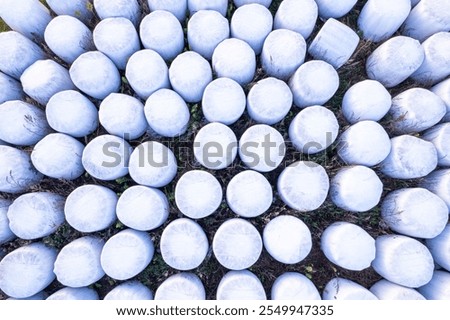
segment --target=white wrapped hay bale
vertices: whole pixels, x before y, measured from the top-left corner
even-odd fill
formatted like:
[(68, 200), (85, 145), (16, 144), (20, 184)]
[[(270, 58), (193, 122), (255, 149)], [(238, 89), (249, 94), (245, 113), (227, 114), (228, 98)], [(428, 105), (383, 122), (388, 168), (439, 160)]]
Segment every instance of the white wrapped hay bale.
[(304, 62), (306, 53), (306, 43), (302, 35), (294, 31), (283, 29), (278, 29), (269, 33), (264, 42), (261, 54), (261, 61), (262, 67), (267, 74), (274, 77), (285, 80), (289, 78), (298, 68)]
[(11, 230), (9, 226), (9, 220), (7, 216), (8, 209), (12, 202), (12, 201), (0, 198), (0, 245), (12, 240), (16, 237), (14, 233)]
[(110, 93), (101, 103), (99, 107), (99, 120), (101, 125), (111, 134), (129, 140), (137, 139), (145, 133), (148, 127), (144, 112), (144, 105), (137, 99), (129, 95), (117, 93)]
[(88, 286), (101, 279), (105, 274), (100, 263), (100, 256), (105, 242), (100, 238), (91, 236), (86, 236), (77, 239), (71, 242), (62, 248), (57, 257), (54, 266), (54, 272), (59, 282), (66, 286), (77, 288)]
[(93, 40), (96, 48), (107, 56), (112, 60), (119, 70), (124, 70), (129, 58), (140, 49), (140, 41), (139, 36), (132, 22), (126, 18), (119, 17), (115, 18), (107, 18), (99, 22), (93, 31)]
[(193, 170), (187, 172), (181, 176), (176, 185), (175, 190), (175, 201), (178, 208), (185, 216), (194, 219), (200, 219), (211, 215), (218, 209), (222, 201), (223, 195), (222, 187), (218, 180), (211, 174), (205, 171), (199, 170)]
[(185, 271), (194, 269), (200, 266), (204, 260), (208, 252), (209, 246), (207, 237), (201, 226), (194, 221), (186, 218), (181, 218), (173, 221), (165, 227), (162, 233), (160, 241), (160, 249), (163, 260), (171, 267), (175, 269)]
[(434, 86), (430, 89), (433, 93), (437, 94), (444, 102), (446, 105), (447, 112), (446, 113), (442, 120), (444, 122), (449, 122), (450, 120), (450, 79), (447, 79)]
[(424, 177), (433, 171), (437, 166), (438, 158), (436, 149), (432, 143), (416, 137), (408, 135), (404, 135), (391, 138), (391, 151), (387, 158), (381, 163), (381, 172), (389, 177), (399, 179), (412, 179)]
[(211, 10), (215, 11), (219, 13), (223, 16), (225, 17), (227, 13), (229, 1), (227, 0), (210, 0), (206, 1), (202, 0), (188, 0), (187, 2), (189, 11), (191, 16), (192, 16), (197, 12), (201, 10)]
[(65, 198), (56, 194), (48, 192), (35, 192), (22, 195), (15, 200), (10, 206), (7, 214), (11, 231), (21, 239), (31, 240), (45, 237), (55, 232), (61, 224), (65, 221), (64, 212), (64, 204)]
[(252, 170), (246, 170), (239, 173), (232, 178), (227, 187), (226, 194), (227, 203), (230, 209), (236, 214), (242, 217), (249, 218), (253, 218), (261, 215), (269, 209), (272, 203), (273, 199), (272, 187), (266, 178), (262, 174)]
[(93, 0), (93, 4), (96, 12), (100, 19), (103, 19), (115, 17), (122, 17), (127, 19), (131, 21), (136, 27), (140, 20), (141, 11), (139, 2), (136, 0)]
[(51, 128), (59, 132), (67, 134), (76, 138), (84, 137), (94, 132), (97, 128), (99, 123), (98, 118), (98, 113), (97, 109), (93, 103), (83, 95), (77, 91), (71, 90), (62, 91), (52, 96), (47, 104), (45, 111), (47, 120)]
[(154, 254), (154, 244), (148, 233), (131, 229), (127, 229), (120, 232), (108, 239), (103, 248), (101, 255), (101, 265), (106, 274), (111, 277), (118, 280), (126, 280), (135, 276), (145, 269), (150, 263)]
[(106, 181), (114, 180), (122, 177), (128, 174), (128, 166), (132, 149), (128, 142), (121, 138), (111, 135), (102, 135), (96, 137), (87, 144), (83, 152), (82, 161), (83, 166), (88, 173), (95, 178)]
[(93, 7), (90, 0), (74, 0), (70, 1), (62, 0), (47, 0), (46, 2), (49, 7), (58, 15), (68, 15), (76, 18), (87, 24), (89, 23), (94, 16), (94, 12)]
[(263, 246), (261, 237), (257, 229), (248, 221), (238, 218), (233, 218), (223, 223), (215, 233), (212, 245), (214, 254), (219, 263), (228, 269), (233, 270), (242, 270), (251, 267), (259, 259)]
[(433, 275), (434, 265), (433, 259), (430, 252), (423, 244), (416, 240), (402, 235), (383, 235), (376, 238), (376, 257), (372, 264), (373, 269), (384, 278), (396, 284), (411, 288), (416, 288), (424, 285), (430, 281)]
[(8, 101), (0, 105), (0, 139), (8, 143), (20, 146), (27, 146), (35, 144), (48, 134), (51, 130), (47, 123), (44, 111), (35, 106), (25, 102), (17, 100)]
[(41, 291), (34, 295), (26, 298), (11, 298), (11, 297), (5, 300), (38, 300), (45, 300), (48, 296), (48, 294), (43, 291)]
[(246, 85), (253, 80), (256, 70), (256, 58), (255, 53), (251, 47), (245, 42), (239, 39), (232, 38), (222, 41), (213, 52), (212, 61), (213, 70), (218, 77), (226, 77), (236, 81), (241, 85)]
[(271, 291), (271, 300), (321, 300), (320, 294), (315, 286), (312, 281), (302, 274), (295, 272), (285, 272), (276, 279), (272, 286)]
[(365, 212), (375, 207), (380, 201), (383, 190), (383, 184), (377, 175), (373, 170), (363, 166), (353, 166), (340, 169), (336, 175), (331, 179), (330, 196), (334, 204), (340, 208), (353, 212)]
[(379, 300), (376, 296), (367, 289), (357, 283), (347, 279), (338, 277), (334, 278), (327, 283), (324, 289), (322, 296), (323, 300)]
[(260, 280), (256, 275), (251, 272), (247, 270), (243, 270), (239, 271), (230, 271), (223, 276), (218, 286), (216, 294), (216, 300), (265, 300), (267, 299), (265, 291), (262, 284)]
[(421, 294), (428, 300), (450, 300), (450, 273), (443, 271), (435, 271), (432, 278), (430, 282), (418, 289)]
[(419, 292), (414, 289), (405, 287), (391, 282), (387, 280), (383, 279), (376, 283), (370, 288), (370, 292), (371, 292), (380, 300), (427, 300)]
[(0, 72), (0, 104), (1, 104), (7, 101), (16, 100), (21, 100), (24, 98), (24, 94), (23, 89), (20, 82), (19, 82), (13, 78), (7, 75), (2, 72)]
[(392, 192), (385, 197), (381, 207), (381, 216), (386, 224), (393, 230), (401, 234), (417, 238), (428, 239), (436, 237), (443, 231), (447, 224), (448, 218), (448, 208), (444, 201), (426, 189), (420, 188), (406, 188)]
[(48, 46), (56, 55), (69, 64), (73, 63), (80, 55), (94, 49), (92, 33), (90, 29), (82, 22), (76, 18), (69, 15), (60, 15), (62, 16), (55, 17), (48, 25), (44, 32), (45, 41)]
[(140, 25), (140, 37), (144, 48), (154, 50), (166, 61), (170, 61), (183, 51), (185, 44), (183, 30), (181, 24), (173, 14), (167, 11), (161, 10), (152, 11), (152, 12), (143, 19)]
[(115, 192), (105, 187), (97, 185), (84, 185), (77, 188), (67, 197), (64, 209), (65, 216), (68, 223), (75, 229), (81, 232), (87, 233), (99, 231), (103, 230), (111, 226), (116, 219), (116, 205), (118, 200)]
[(305, 154), (314, 154), (325, 150), (334, 143), (338, 135), (339, 125), (336, 117), (333, 112), (326, 108), (321, 106), (312, 106), (304, 109), (293, 119), (289, 127), (289, 137), (295, 148)]
[(280, 215), (271, 220), (265, 227), (263, 233), (263, 239), (264, 247), (273, 258), (278, 261), (285, 264), (294, 264), (298, 263), (306, 258), (312, 249), (312, 243), (311, 232), (304, 222), (297, 217), (285, 215)]
[(370, 79), (376, 80), (383, 84), (386, 88), (390, 88), (399, 84), (408, 78), (420, 67), (424, 60), (425, 56), (424, 50), (419, 41), (409, 37), (401, 36), (398, 36), (391, 38), (378, 47), (368, 58), (366, 62), (366, 70)]
[(280, 132), (273, 128), (267, 125), (255, 125), (248, 128), (241, 137), (239, 143), (239, 154), (240, 158), (245, 165), (251, 169), (261, 172), (269, 172), (275, 170), (282, 162), (286, 153), (286, 147), (284, 139)]
[(375, 244), (375, 240), (362, 228), (354, 224), (346, 222), (335, 222), (325, 229), (321, 236), (321, 248), (328, 260), (337, 265), (348, 270), (361, 271), (370, 267), (372, 262), (375, 258), (376, 249)]
[(391, 140), (383, 127), (375, 121), (361, 121), (351, 126), (340, 135), (338, 143), (338, 155), (347, 165), (361, 165), (369, 167), (375, 166), (384, 160), (389, 155), (391, 148)]
[(285, 0), (280, 3), (280, 5), (274, 17), (274, 29), (288, 29), (297, 32), (302, 35), (304, 39), (307, 39), (311, 34), (315, 26), (318, 16), (318, 7), (315, 1), (311, 0)]
[(379, 121), (387, 114), (391, 106), (391, 95), (380, 82), (373, 80), (365, 80), (355, 84), (348, 89), (344, 95), (342, 103), (342, 111), (343, 115), (348, 122), (352, 124), (357, 122), (366, 120)]
[(179, 273), (169, 277), (163, 282), (160, 285), (156, 290), (154, 300), (206, 300), (206, 294), (205, 289), (202, 282), (198, 276), (192, 273), (184, 272)]
[(237, 139), (233, 131), (228, 127), (220, 123), (210, 123), (201, 128), (194, 139), (194, 154), (197, 161), (206, 168), (213, 170), (218, 170), (223, 169), (231, 165), (234, 161), (237, 155), (237, 148), (238, 146)]
[(345, 0), (341, 1), (327, 0), (315, 0), (318, 6), (319, 16), (324, 19), (333, 18), (340, 18), (347, 14), (354, 6), (357, 2), (357, 0)]
[(302, 108), (315, 105), (322, 105), (332, 98), (339, 86), (339, 76), (334, 67), (326, 62), (318, 60), (312, 60), (301, 65), (295, 72), (289, 81), (290, 88), (293, 94), (294, 104), (298, 107)]
[(283, 120), (290, 110), (293, 102), (293, 95), (288, 85), (283, 81), (272, 77), (268, 77), (259, 81), (251, 87), (247, 97), (247, 110), (250, 117), (257, 122), (271, 125)]
[(177, 161), (173, 152), (167, 146), (155, 141), (149, 141), (141, 144), (134, 150), (130, 157), (129, 166), (129, 173), (131, 177), (136, 183), (147, 186), (158, 188), (163, 187), (170, 183), (174, 178), (177, 172)]
[(0, 145), (0, 192), (13, 193), (19, 193), (23, 192), (32, 186), (38, 184), (44, 176), (34, 168), (31, 162), (30, 155), (23, 151), (12, 147)]
[(153, 300), (154, 295), (152, 291), (148, 287), (137, 281), (127, 281), (117, 286), (107, 293), (103, 300)]
[(419, 186), (429, 190), (440, 197), (447, 205), (450, 212), (450, 169), (444, 169), (440, 170), (437, 170), (428, 175), (420, 182)]
[(315, 59), (323, 60), (329, 63), (337, 69), (344, 65), (348, 61), (355, 51), (359, 43), (359, 36), (350, 28), (344, 24), (330, 17), (325, 23), (309, 46), (308, 51)]
[(230, 125), (237, 121), (243, 115), (246, 105), (246, 96), (242, 87), (235, 81), (229, 78), (218, 78), (209, 83), (204, 91), (201, 104), (203, 113), (206, 119), (210, 122), (219, 122), (226, 125)]
[(118, 200), (116, 209), (119, 220), (126, 226), (139, 231), (147, 231), (155, 229), (159, 227), (167, 220), (169, 213), (169, 203), (164, 193), (160, 190), (143, 186), (132, 186), (124, 191)]
[(278, 179), (277, 188), (279, 195), (282, 201), (292, 208), (303, 212), (312, 211), (318, 209), (323, 203), (327, 196), (329, 188), (329, 178), (324, 168), (316, 163), (300, 161), (292, 164), (290, 166), (283, 170)]
[(97, 292), (93, 289), (85, 287), (79, 288), (66, 287), (64, 288), (59, 290), (54, 293), (47, 298), (46, 300), (99, 300), (99, 298)]
[(236, 7), (240, 7), (247, 4), (251, 4), (254, 3), (262, 5), (268, 8), (272, 2), (272, 0), (233, 0), (233, 4), (234, 3)]
[(445, 226), (445, 227), (441, 234), (432, 239), (426, 239), (426, 246), (430, 251), (432, 255), (435, 262), (440, 266), (450, 272), (450, 224)]
[(169, 12), (175, 16), (180, 22), (184, 22), (184, 21), (186, 17), (188, 1), (186, 0), (167, 0), (163, 1), (157, 0), (147, 0), (150, 11), (154, 12), (158, 10), (165, 11)]
[[(228, 20), (219, 12), (211, 10), (200, 10), (192, 15), (192, 16), (189, 20), (187, 27), (187, 37), (190, 50), (197, 52), (206, 59), (210, 60), (214, 51), (218, 44), (230, 36), (230, 29)], [(198, 3), (203, 3), (207, 6), (210, 1), (205, 3), (205, 1), (198, 1)], [(227, 1), (220, 0), (220, 2), (225, 3), (227, 7)]]
[(118, 92), (121, 84), (121, 78), (118, 70), (112, 61), (104, 54), (98, 51), (91, 51), (81, 55), (74, 61), (69, 70), (71, 79), (77, 88), (95, 99), (104, 99), (111, 93)]
[(0, 262), (0, 289), (9, 296), (18, 299), (31, 297), (46, 288), (55, 278), (53, 271), (53, 267), (57, 254), (56, 249), (45, 246), (43, 243), (37, 242), (21, 247), (13, 251), (4, 257)]
[(31, 161), (36, 169), (43, 174), (49, 177), (57, 179), (74, 180), (81, 176), (85, 171), (81, 159), (84, 148), (84, 145), (73, 137), (60, 133), (54, 133), (46, 136), (35, 145), (31, 154)]

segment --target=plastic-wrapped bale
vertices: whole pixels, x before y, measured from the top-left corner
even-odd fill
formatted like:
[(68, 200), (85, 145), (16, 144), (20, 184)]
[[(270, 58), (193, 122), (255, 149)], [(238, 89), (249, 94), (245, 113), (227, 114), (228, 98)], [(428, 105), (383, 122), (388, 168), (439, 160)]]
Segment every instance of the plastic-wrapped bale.
[(328, 260), (339, 266), (348, 270), (361, 271), (370, 267), (372, 262), (375, 258), (376, 249), (375, 244), (375, 240), (362, 228), (354, 224), (346, 222), (335, 222), (325, 229), (321, 236), (321, 248)]
[(347, 165), (361, 165), (369, 167), (375, 166), (384, 160), (389, 155), (391, 148), (391, 142), (389, 137), (384, 128), (376, 122), (372, 121), (361, 121), (351, 126), (340, 135), (338, 142), (338, 155)]
[(81, 232), (86, 233), (94, 232), (103, 230), (111, 226), (116, 219), (116, 205), (118, 200), (115, 192), (105, 187), (97, 185), (85, 185), (75, 189), (67, 198), (64, 209), (66, 220), (73, 228)]
[(353, 166), (340, 169), (336, 175), (331, 179), (330, 196), (333, 203), (340, 208), (353, 212), (365, 212), (375, 207), (380, 201), (383, 190), (383, 184), (377, 175), (373, 170), (363, 166)]
[(295, 272), (285, 272), (276, 279), (272, 286), (271, 291), (271, 300), (321, 300), (320, 294), (315, 286), (312, 281), (302, 274)]
[(447, 79), (434, 86), (429, 90), (436, 94), (445, 102), (447, 111), (445, 116), (443, 117), (442, 122), (449, 122), (450, 120), (450, 79)]
[(358, 28), (362, 31), (364, 39), (375, 42), (379, 42), (390, 38), (401, 26), (408, 16), (411, 10), (411, 4), (410, 0), (400, 0), (393, 2), (389, 0), (369, 0), (364, 6), (358, 18)]
[(91, 285), (102, 278), (105, 274), (100, 263), (100, 257), (104, 242), (101, 238), (89, 236), (85, 236), (77, 239), (71, 242), (62, 248), (57, 257), (54, 266), (54, 272), (56, 275), (58, 281), (62, 284), (69, 287), (78, 288)]
[(334, 143), (338, 135), (339, 125), (335, 114), (327, 108), (320, 106), (312, 106), (304, 109), (293, 119), (289, 127), (289, 137), (295, 148), (299, 151), (306, 154), (313, 154), (321, 152), (325, 150)]
[(117, 210), (117, 216), (122, 223), (128, 227), (132, 228), (139, 231), (147, 231), (155, 229), (161, 226), (167, 220), (169, 213), (169, 203), (164, 193), (160, 190), (143, 186), (132, 186), (124, 191), (121, 195), (117, 203), (116, 212)]
[(186, 218), (180, 218), (173, 221), (166, 226), (162, 233), (160, 241), (160, 249), (163, 260), (171, 267), (178, 270), (185, 271), (194, 269), (200, 266), (204, 260), (208, 252), (209, 246), (207, 237), (201, 226), (194, 221)]
[(141, 98), (145, 100), (152, 94), (158, 90), (164, 88), (169, 88), (170, 86), (168, 68), (164, 60), (157, 52), (150, 49), (146, 49), (134, 53), (129, 59), (126, 68), (125, 75), (130, 85), (133, 89)]
[(340, 18), (347, 14), (354, 6), (357, 2), (357, 0), (346, 0), (342, 1), (342, 0), (338, 2), (333, 0), (315, 0), (318, 6), (319, 16), (324, 19), (333, 18)]
[(199, 170), (193, 170), (187, 172), (181, 176), (176, 185), (175, 190), (175, 201), (178, 208), (185, 216), (194, 219), (200, 219), (211, 215), (218, 209), (222, 201), (223, 195), (222, 187), (218, 180), (211, 174), (205, 171)]
[(93, 0), (93, 4), (96, 12), (100, 19), (103, 19), (117, 17), (121, 17), (125, 18), (129, 20), (136, 26), (139, 24), (141, 13), (140, 3), (136, 0)]
[(392, 101), (390, 93), (386, 89), (380, 82), (373, 80), (365, 80), (355, 84), (348, 89), (344, 95), (342, 103), (342, 113), (346, 120), (351, 124), (361, 121), (367, 120), (378, 121), (384, 117), (390, 109)]
[(370, 292), (371, 292), (380, 300), (426, 300), (424, 296), (422, 296), (419, 292), (414, 289), (406, 287), (396, 284), (384, 279), (382, 279), (376, 283), (370, 288)]
[(432, 278), (430, 282), (423, 286), (418, 289), (421, 294), (428, 300), (450, 300), (450, 273), (443, 271), (435, 271)]
[(327, 196), (329, 188), (329, 178), (324, 168), (316, 163), (300, 161), (294, 163), (282, 171), (278, 179), (277, 188), (281, 200), (293, 209), (304, 212), (312, 211), (318, 209), (323, 203)]
[(179, 273), (169, 277), (163, 282), (160, 285), (156, 290), (154, 300), (206, 300), (206, 294), (204, 286), (202, 282), (198, 276), (192, 273), (184, 272)]
[[(211, 0), (207, 1), (201, 0), (188, 0), (187, 2), (189, 11), (191, 16), (192, 16), (197, 12), (203, 10), (211, 10), (215, 11), (219, 13), (223, 16), (225, 17), (227, 13), (229, 1), (227, 0)], [(214, 26), (209, 26), (212, 27)]]
[(93, 40), (97, 50), (103, 53), (113, 61), (119, 70), (124, 70), (128, 60), (132, 55), (140, 49), (140, 41), (139, 36), (132, 22), (126, 18), (119, 17), (115, 18), (108, 18), (101, 21), (97, 24), (93, 32)]
[(135, 276), (144, 270), (150, 263), (154, 254), (154, 244), (148, 233), (131, 229), (127, 229), (120, 232), (108, 239), (103, 248), (101, 255), (101, 265), (106, 274), (114, 279), (121, 280), (126, 280)]
[(98, 118), (98, 113), (97, 109), (93, 103), (83, 95), (77, 91), (71, 90), (66, 91), (62, 91), (52, 96), (47, 104), (45, 111), (47, 120), (51, 128), (59, 132), (67, 134), (76, 138), (84, 137), (94, 132), (97, 128), (99, 123)]
[(443, 231), (447, 224), (448, 218), (448, 208), (444, 201), (436, 195), (426, 189), (420, 188), (406, 188), (392, 192), (385, 197), (381, 207), (381, 216), (386, 224), (393, 230), (401, 234), (417, 238), (426, 239), (430, 239), (436, 237)]
[(1, 19), (13, 30), (19, 32), (31, 40), (41, 41), (44, 37), (44, 32), (46, 27), (52, 18), (51, 17), (50, 12), (44, 4), (37, 0), (24, 0), (20, 1), (12, 0), (4, 0), (0, 2)]
[(0, 262), (0, 289), (9, 296), (18, 299), (30, 297), (38, 293), (50, 285), (55, 278), (53, 271), (54, 264), (57, 254), (56, 249), (45, 246), (44, 243), (36, 242), (21, 247), (13, 251), (4, 257)]
[(266, 7), (267, 8), (271, 5), (272, 1), (273, 0), (233, 0), (234, 3), (236, 7), (240, 7), (248, 4), (252, 4), (254, 3), (262, 5)]
[(284, 139), (280, 132), (268, 125), (255, 125), (248, 128), (241, 137), (239, 143), (239, 154), (240, 158), (245, 165), (251, 169), (261, 172), (269, 172), (277, 169), (283, 160), (286, 153), (286, 147)]
[(280, 5), (274, 17), (274, 29), (288, 29), (297, 32), (302, 35), (304, 39), (307, 39), (311, 34), (315, 26), (318, 16), (318, 6), (314, 0), (285, 0), (280, 3)]
[(327, 62), (337, 69), (344, 65), (348, 61), (355, 51), (359, 43), (359, 36), (350, 28), (337, 20), (330, 18), (325, 23), (309, 46), (308, 51), (315, 59), (322, 60)]
[(128, 142), (121, 138), (111, 135), (102, 135), (96, 137), (87, 144), (83, 152), (82, 159), (82, 163), (86, 171), (95, 178), (106, 181), (114, 180), (122, 177), (128, 174), (128, 166), (132, 149)]
[(266, 178), (262, 174), (252, 170), (246, 170), (239, 173), (232, 178), (227, 187), (226, 194), (227, 203), (230, 209), (236, 214), (242, 217), (249, 218), (253, 218), (261, 215), (269, 209), (272, 203), (273, 199), (272, 187)]
[[(219, 12), (211, 10), (202, 10), (195, 13), (189, 20), (187, 28), (187, 37), (190, 50), (197, 52), (206, 59), (210, 60), (214, 51), (218, 44), (230, 36), (230, 29), (228, 20)], [(197, 1), (200, 2), (204, 3), (204, 1)], [(226, 5), (227, 1), (225, 1)]]
[(267, 299), (265, 291), (262, 284), (260, 280), (256, 275), (251, 272), (247, 270), (243, 270), (239, 271), (230, 271), (223, 276), (218, 286), (216, 294), (216, 300), (265, 300)]
[(22, 193), (32, 186), (38, 184), (44, 176), (33, 167), (29, 154), (21, 150), (12, 147), (0, 145), (0, 192), (13, 193)]
[(66, 287), (64, 288), (59, 290), (54, 293), (47, 298), (46, 300), (99, 300), (99, 297), (97, 292), (93, 289), (85, 287), (79, 288)]
[(9, 207), (7, 215), (9, 220), (9, 225), (12, 232), (21, 239), (32, 240), (48, 236), (55, 232), (61, 224), (65, 221), (64, 210), (64, 204), (65, 198), (56, 194), (48, 192), (35, 192), (22, 195), (15, 200)]
[(65, 15), (71, 16), (76, 18), (87, 24), (91, 22), (94, 16), (94, 12), (91, 0), (75, 0), (70, 1), (62, 0), (47, 0), (46, 3), (51, 8), (53, 12), (60, 16)]
[(74, 62), (80, 55), (91, 50), (94, 50), (93, 38), (92, 33), (89, 28), (78, 19), (68, 15), (63, 15), (54, 18), (48, 25), (45, 31), (45, 41), (49, 48), (58, 56), (67, 63), (70, 64)]
[(233, 270), (242, 270), (251, 267), (259, 259), (263, 246), (261, 237), (257, 229), (248, 221), (238, 218), (234, 218), (229, 220), (228, 220), (221, 225), (214, 236), (212, 245), (214, 254), (219, 263), (228, 269)]
[(205, 89), (203, 95), (201, 104), (203, 113), (207, 121), (212, 122), (219, 122), (226, 125), (230, 125), (236, 122), (241, 117), (245, 110), (246, 104), (246, 96), (242, 87), (235, 81), (229, 78), (219, 78), (212, 81)]
[(418, 41), (412, 38), (403, 36), (398, 36), (390, 39), (385, 42), (374, 51), (368, 58), (366, 64), (366, 70), (370, 79), (376, 80), (383, 84), (386, 88), (391, 88), (401, 83), (413, 74), (423, 63), (425, 56), (424, 50)]
[(107, 293), (103, 300), (153, 300), (154, 295), (152, 291), (148, 287), (137, 281), (127, 281), (117, 286)]
[[(9, 226), (9, 220), (7, 216), (8, 209), (12, 202), (12, 201), (0, 198), (0, 245), (12, 240), (16, 237), (14, 233), (11, 230)], [(1, 253), (0, 256), (1, 258)]]
[(170, 183), (175, 177), (178, 168), (177, 161), (173, 152), (167, 146), (155, 141), (147, 141), (138, 146), (131, 155), (129, 163), (129, 172), (131, 177), (136, 183), (147, 186), (158, 188), (163, 187)]
[(0, 72), (0, 104), (1, 104), (7, 101), (16, 100), (21, 100), (24, 98), (24, 94), (22, 86), (18, 81), (2, 72)]
[(234, 80), (241, 85), (246, 85), (253, 80), (256, 70), (256, 58), (255, 53), (251, 47), (246, 42), (239, 39), (231, 38), (223, 41), (218, 45), (214, 51), (212, 58), (212, 64), (215, 74), (219, 77), (226, 77)]
[(378, 300), (378, 298), (371, 292), (367, 289), (357, 283), (347, 279), (338, 277), (334, 278), (327, 283), (324, 289), (322, 296), (323, 300)]
[(144, 48), (154, 50), (166, 61), (170, 61), (183, 51), (185, 45), (184, 40), (184, 33), (181, 24), (173, 14), (167, 11), (161, 10), (153, 11), (143, 19), (140, 25), (140, 37)]
[(198, 102), (202, 99), (203, 93), (206, 87), (213, 79), (211, 67), (208, 61), (196, 52), (188, 51), (177, 56), (173, 61), (169, 69), (169, 77), (172, 88), (188, 103), (194, 103)]
[(167, 0), (163, 1), (157, 0), (146, 0), (148, 1), (148, 5), (151, 12), (157, 11), (157, 10), (170, 12), (173, 15), (181, 22), (184, 22), (186, 17), (188, 2), (187, 0)]
[(322, 105), (331, 99), (336, 92), (339, 86), (339, 76), (333, 66), (326, 62), (318, 60), (313, 60), (305, 63), (298, 68), (288, 82), (293, 94), (294, 104), (298, 107), (302, 108), (317, 105)]
[(7, 146), (8, 144), (8, 143), (2, 140), (0, 140), (0, 146), (4, 146), (3, 145)]
[(99, 109), (99, 116), (100, 124), (111, 134), (129, 140), (137, 139), (145, 133), (148, 127), (144, 112), (144, 105), (137, 99), (129, 95), (118, 93), (110, 93), (101, 103)]
[(278, 29), (271, 32), (266, 38), (263, 45), (261, 55), (261, 62), (263, 70), (269, 75), (284, 80), (288, 79), (298, 68), (304, 62), (306, 53), (306, 43), (302, 35), (294, 31), (283, 29)]
[(391, 138), (391, 151), (387, 158), (382, 162), (380, 168), (381, 172), (389, 177), (399, 179), (412, 179), (424, 177), (433, 171), (437, 166), (438, 162), (438, 158), (436, 149), (432, 143), (416, 137), (408, 135), (404, 135)]
[(276, 217), (266, 224), (263, 233), (263, 240), (264, 246), (268, 253), (276, 260), (285, 264), (294, 264), (298, 263), (306, 258), (312, 249), (312, 242), (311, 233), (309, 229), (303, 221), (293, 216), (281, 215)]
[(419, 186), (429, 190), (440, 197), (447, 205), (450, 212), (450, 169), (443, 169), (441, 170), (437, 170), (428, 175), (420, 182)]
[(418, 40), (423, 41), (432, 35), (442, 31), (450, 31), (450, 3), (446, 0), (421, 0), (413, 9), (406, 20), (403, 26), (402, 31), (403, 34), (409, 36)]
[(247, 97), (247, 110), (250, 117), (257, 122), (271, 125), (283, 120), (290, 110), (293, 102), (293, 96), (289, 87), (285, 82), (272, 77), (268, 77), (259, 81), (251, 87)]
[(45, 299), (49, 296), (48, 295), (46, 292), (42, 291), (34, 295), (26, 298), (11, 298), (11, 297), (5, 300), (38, 300), (47, 300)]
[(238, 144), (237, 139), (233, 131), (228, 127), (220, 123), (210, 123), (200, 129), (194, 140), (194, 154), (197, 161), (206, 168), (213, 170), (218, 170), (223, 169), (231, 165), (234, 161), (237, 155), (237, 150)]
[(2, 54), (0, 57), (0, 71), (16, 79), (20, 79), (23, 72), (31, 65), (38, 60), (45, 59), (45, 55), (42, 49), (38, 45), (19, 33), (14, 31), (0, 32), (0, 45), (2, 49)]
[(450, 272), (450, 224), (444, 228), (441, 234), (436, 237), (432, 239), (426, 239), (426, 245), (430, 251), (433, 257), (435, 262), (440, 266)]

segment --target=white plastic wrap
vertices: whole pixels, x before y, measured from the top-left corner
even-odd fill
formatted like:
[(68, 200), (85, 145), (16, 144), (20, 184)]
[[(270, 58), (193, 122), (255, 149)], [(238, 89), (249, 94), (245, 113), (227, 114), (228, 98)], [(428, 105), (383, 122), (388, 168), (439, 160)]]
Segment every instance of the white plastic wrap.
[(85, 24), (89, 23), (94, 16), (94, 12), (93, 7), (90, 0), (74, 0), (70, 1), (62, 0), (47, 0), (46, 2), (49, 7), (58, 15), (67, 15), (72, 16), (84, 22)]
[(307, 39), (311, 34), (315, 26), (318, 16), (318, 6), (314, 0), (285, 0), (280, 3), (278, 10), (275, 15), (274, 22), (274, 29), (288, 29), (297, 32), (302, 35), (304, 39)]
[(12, 202), (12, 201), (0, 198), (0, 245), (12, 240), (16, 237), (14, 233), (11, 230), (9, 226), (9, 220), (7, 216), (8, 209)]
[(228, 9), (229, 1), (227, 0), (210, 0), (206, 1), (202, 0), (189, 0), (187, 1), (188, 5), (188, 8), (191, 16), (192, 16), (197, 12), (201, 10), (212, 10), (220, 13), (221, 15), (225, 17), (227, 13)]
[(23, 89), (21, 83), (16, 80), (13, 78), (7, 75), (2, 72), (0, 72), (0, 104), (1, 104), (7, 101), (16, 100), (21, 100), (24, 98), (24, 94)]
[(450, 272), (450, 224), (445, 226), (444, 230), (435, 238), (426, 240), (426, 246), (430, 251), (433, 257), (435, 262), (440, 266)]
[(139, 2), (136, 0), (93, 0), (93, 4), (96, 12), (100, 19), (103, 19), (115, 17), (122, 17), (132, 21), (135, 26), (137, 26), (140, 20), (141, 11)]
[(424, 178), (419, 185), (419, 186), (427, 189), (440, 197), (447, 205), (450, 212), (450, 194), (448, 190), (450, 190), (450, 169), (444, 169), (440, 170), (433, 172)]
[(435, 271), (432, 278), (430, 282), (418, 289), (423, 296), (429, 300), (450, 300), (450, 273), (443, 271)]
[(272, 2), (272, 0), (233, 0), (233, 4), (234, 3), (236, 7), (240, 7), (244, 5), (249, 4), (256, 3), (264, 6), (268, 8)]
[(438, 165), (442, 167), (450, 167), (450, 144), (447, 142), (450, 141), (450, 123), (446, 122), (435, 126), (428, 130), (422, 135), (422, 139), (429, 141), (433, 143), (437, 151), (438, 157)]
[(167, 11), (173, 14), (180, 22), (184, 22), (184, 21), (186, 17), (188, 1), (186, 0), (167, 0), (163, 1), (159, 0), (147, 0), (150, 11), (162, 10)]
[(315, 286), (312, 281), (302, 274), (295, 272), (285, 272), (276, 279), (272, 286), (271, 291), (271, 300), (321, 300), (320, 294)]
[(369, 290), (375, 295), (376, 295), (379, 300), (427, 300), (419, 292), (414, 289), (409, 288), (396, 284), (384, 279), (382, 279), (373, 285)]
[(447, 79), (434, 86), (430, 89), (433, 93), (437, 94), (444, 102), (446, 105), (447, 110), (446, 114), (442, 120), (444, 122), (449, 122), (450, 120), (450, 79)]
[(357, 283), (347, 279), (336, 277), (329, 281), (326, 285), (323, 292), (322, 296), (323, 300), (379, 300), (376, 296), (367, 289)]
[(154, 296), (152, 291), (147, 287), (141, 283), (137, 281), (127, 281), (117, 286), (107, 293), (103, 300), (153, 300)]
[(230, 271), (224, 275), (219, 284), (217, 289), (216, 298), (218, 300), (267, 300), (266, 295), (263, 286), (261, 282), (257, 276), (251, 272), (247, 270), (240, 271)]
[(169, 277), (163, 282), (160, 285), (156, 290), (154, 300), (206, 300), (206, 294), (205, 289), (202, 282), (199, 277), (192, 273), (182, 272)]
[(93, 289), (85, 287), (79, 288), (66, 287), (64, 288), (59, 290), (54, 293), (47, 298), (46, 300), (98, 300), (99, 298), (97, 292)]
[(338, 1), (332, 0), (315, 0), (318, 6), (319, 16), (324, 19), (331, 18), (340, 18), (348, 13), (353, 7), (357, 2), (357, 0), (342, 0)]

